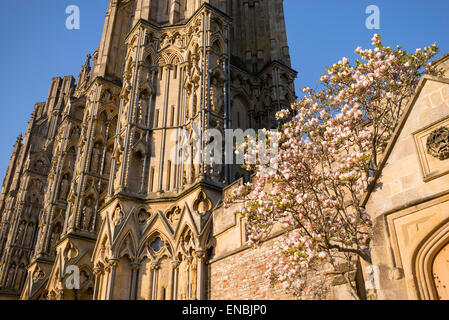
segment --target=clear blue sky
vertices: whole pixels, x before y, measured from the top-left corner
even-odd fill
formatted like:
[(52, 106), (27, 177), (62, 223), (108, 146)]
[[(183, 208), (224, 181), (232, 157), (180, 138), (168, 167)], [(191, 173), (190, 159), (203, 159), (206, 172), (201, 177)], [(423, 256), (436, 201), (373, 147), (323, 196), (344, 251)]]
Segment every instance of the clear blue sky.
[[(76, 78), (88, 52), (93, 53), (99, 44), (108, 0), (15, 0), (13, 1), (0, 1), (0, 39), (2, 46), (0, 53), (0, 63), (2, 74), (0, 81), (2, 111), (0, 119), (0, 180), (3, 178), (16, 137), (24, 131), (35, 103), (45, 101), (48, 93), (51, 77), (73, 74)], [(285, 0), (286, 22), (293, 68), (299, 72), (299, 77), (296, 83), (297, 88), (306, 85), (314, 87), (326, 66), (333, 64), (343, 57), (354, 58), (354, 50), (357, 46), (368, 47), (374, 33), (381, 32), (386, 44), (392, 46), (401, 45), (410, 50), (436, 43), (440, 46), (442, 53), (449, 52), (449, 0), (443, 0), (339, 0), (322, 0), (318, 1), (304, 0)], [(81, 30), (67, 30), (65, 26), (66, 15), (65, 11), (66, 7), (74, 4), (79, 6), (81, 15)], [(380, 8), (381, 30), (367, 30), (364, 22), (368, 16), (365, 12), (367, 5), (376, 5)]]

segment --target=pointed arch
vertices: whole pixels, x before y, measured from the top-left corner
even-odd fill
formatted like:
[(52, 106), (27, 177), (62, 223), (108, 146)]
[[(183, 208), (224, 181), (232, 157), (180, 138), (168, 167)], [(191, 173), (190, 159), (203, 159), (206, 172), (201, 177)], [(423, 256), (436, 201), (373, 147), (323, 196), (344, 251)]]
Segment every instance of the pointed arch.
[(131, 229), (127, 229), (126, 233), (118, 239), (117, 240), (116, 244), (112, 247), (113, 252), (113, 256), (120, 259), (121, 258), (127, 255), (128, 256), (130, 260), (134, 260), (136, 258), (137, 238), (134, 231), (130, 228)]
[(449, 244), (449, 221), (447, 220), (441, 225), (430, 233), (430, 234), (416, 249), (412, 259), (412, 266), (415, 283), (418, 293), (418, 298), (425, 300), (438, 300), (438, 294), (433, 277), (432, 266), (434, 260), (437, 255), (445, 246)]
[(188, 250), (195, 248), (197, 244), (195, 233), (193, 232), (194, 228), (188, 223), (184, 223), (180, 229), (178, 229), (182, 231), (178, 233), (176, 241), (177, 245), (176, 251), (176, 255), (177, 257), (179, 253), (186, 254), (190, 251)]
[(145, 64), (150, 67), (154, 66), (157, 64), (155, 60), (156, 54), (152, 46), (150, 46), (146, 48), (146, 50), (143, 55), (143, 61), (145, 61)]

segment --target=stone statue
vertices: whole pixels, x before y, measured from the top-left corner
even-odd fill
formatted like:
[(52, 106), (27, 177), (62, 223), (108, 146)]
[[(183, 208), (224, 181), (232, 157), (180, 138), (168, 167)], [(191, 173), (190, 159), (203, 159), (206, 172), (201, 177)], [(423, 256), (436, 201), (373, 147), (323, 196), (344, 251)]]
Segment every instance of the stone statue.
[(114, 212), (113, 217), (112, 219), (115, 226), (118, 226), (120, 224), (124, 217), (124, 215), (120, 208), (121, 207), (117, 207)]
[(94, 172), (98, 172), (99, 168), (100, 157), (100, 153), (101, 153), (98, 145), (95, 145), (93, 151), (92, 158), (91, 171)]
[(219, 87), (218, 84), (217, 80), (214, 78), (211, 85), (210, 94), (211, 110), (215, 112), (220, 113), (223, 111), (224, 95), (222, 91)]
[(44, 191), (43, 190), (43, 184), (40, 180), (36, 180), (35, 182), (36, 186), (36, 190), (38, 190), (40, 192)]
[(101, 97), (101, 103), (103, 103), (103, 104), (111, 102), (113, 100), (113, 96), (112, 92), (108, 89), (104, 91)]
[(282, 100), (286, 100), (287, 94), (287, 92), (284, 86), (280, 86), (279, 89), (279, 99)]
[(67, 157), (67, 166), (71, 169), (73, 170), (75, 167), (76, 158), (76, 154), (74, 150), (72, 149), (71, 149), (68, 154)]
[(179, 207), (175, 207), (172, 211), (168, 213), (168, 217), (169, 221), (173, 224), (176, 224), (179, 220), (181, 216), (181, 209)]
[(45, 276), (44, 272), (38, 267), (38, 269), (37, 267), (33, 273), (33, 282), (36, 283), (40, 280), (44, 278)]
[(161, 43), (161, 48), (163, 48), (171, 44), (171, 41), (169, 37), (167, 36), (166, 36), (162, 38)]
[(51, 235), (50, 244), (50, 253), (51, 253), (55, 250), (58, 239), (59, 241), (60, 234), (60, 230), (56, 228), (55, 228), (52, 233)]
[(25, 242), (25, 246), (30, 247), (32, 244), (33, 237), (34, 231), (34, 224), (30, 223), (27, 228), (26, 233)]
[(35, 198), (32, 205), (32, 213), (33, 215), (38, 216), (40, 208), (39, 200), (36, 198)]
[(174, 40), (174, 45), (177, 47), (181, 48), (183, 46), (183, 42), (180, 36), (178, 35), (180, 34), (176, 35), (175, 39)]
[(107, 150), (105, 157), (105, 167), (104, 171), (107, 175), (108, 174), (110, 173), (111, 165), (112, 154), (111, 150)]
[(141, 209), (138, 215), (138, 220), (139, 224), (144, 224), (150, 216), (150, 215), (145, 209)]
[(128, 111), (129, 101), (124, 105), (123, 110), (121, 114), (120, 121), (120, 130), (123, 130), (127, 125), (128, 120), (127, 119), (128, 115)]
[(20, 242), (22, 239), (25, 226), (24, 222), (20, 223), (17, 234), (15, 239), (15, 243), (18, 244), (20, 244)]
[(88, 231), (90, 230), (91, 221), (93, 216), (93, 211), (92, 207), (91, 198), (87, 199), (86, 203), (83, 209), (82, 226), (83, 230)]

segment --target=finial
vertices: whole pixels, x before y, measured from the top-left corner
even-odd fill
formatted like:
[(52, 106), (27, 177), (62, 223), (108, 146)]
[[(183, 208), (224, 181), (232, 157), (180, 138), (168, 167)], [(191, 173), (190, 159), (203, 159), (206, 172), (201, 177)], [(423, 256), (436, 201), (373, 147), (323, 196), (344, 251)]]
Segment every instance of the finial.
[(91, 54), (87, 54), (86, 56), (86, 60), (84, 66), (82, 67), (86, 69), (90, 68), (90, 66)]

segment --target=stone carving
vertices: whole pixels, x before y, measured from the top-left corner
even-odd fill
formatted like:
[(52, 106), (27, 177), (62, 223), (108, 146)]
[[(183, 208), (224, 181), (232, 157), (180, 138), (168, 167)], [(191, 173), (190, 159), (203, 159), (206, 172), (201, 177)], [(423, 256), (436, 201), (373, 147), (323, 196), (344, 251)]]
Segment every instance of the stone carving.
[(194, 202), (193, 209), (201, 215), (203, 215), (210, 210), (211, 210), (211, 204), (209, 200), (208, 200), (206, 196), (202, 191), (198, 196), (197, 200)]
[(120, 207), (118, 205), (115, 210), (113, 215), (112, 220), (115, 226), (116, 226), (120, 225), (124, 218), (124, 214)]
[(138, 215), (138, 221), (140, 225), (145, 224), (145, 223), (148, 219), (150, 216), (150, 215), (145, 209), (141, 209)]
[(83, 209), (82, 222), (82, 226), (83, 230), (88, 231), (90, 230), (91, 220), (92, 220), (93, 214), (92, 203), (90, 198), (88, 198), (85, 204)]
[(211, 110), (215, 112), (220, 113), (223, 111), (224, 99), (224, 95), (222, 90), (220, 90), (220, 87), (216, 78), (213, 78), (211, 87), (210, 92)]
[(27, 228), (26, 233), (25, 241), (24, 244), (25, 246), (30, 247), (32, 243), (33, 239), (34, 231), (34, 224), (32, 223), (30, 223)]
[(114, 97), (110, 89), (108, 89), (104, 91), (101, 97), (101, 103), (105, 104), (113, 101)]
[(109, 174), (111, 169), (112, 152), (111, 149), (108, 149), (105, 156), (105, 165), (104, 172), (105, 174)]
[(45, 276), (44, 272), (38, 267), (38, 269), (37, 267), (33, 273), (33, 282), (36, 283), (44, 278)]
[(21, 244), (20, 243), (22, 239), (25, 227), (25, 223), (26, 222), (22, 221), (19, 226), (15, 240), (16, 245), (17, 244)]
[(50, 253), (51, 253), (55, 250), (57, 242), (58, 242), (60, 237), (61, 231), (61, 227), (58, 225), (57, 224), (54, 228), (50, 238)]
[(43, 161), (39, 160), (34, 163), (34, 169), (33, 167), (34, 171), (35, 171), (39, 173), (45, 173), (45, 165)]
[(122, 131), (127, 125), (128, 120), (127, 117), (128, 117), (129, 101), (124, 104), (123, 110), (121, 114), (120, 121), (120, 127)]
[(84, 286), (84, 284), (85, 284), (89, 281), (89, 277), (88, 273), (84, 270), (82, 270), (80, 274), (80, 281), (82, 286)]
[(180, 207), (176, 206), (166, 214), (167, 219), (174, 225), (177, 224), (181, 217), (181, 215), (182, 211)]
[(70, 242), (67, 245), (67, 246), (64, 251), (64, 256), (67, 261), (69, 261), (77, 257), (78, 255), (78, 251), (76, 247)]
[(432, 132), (429, 136), (427, 140), (427, 152), (432, 156), (442, 161), (449, 158), (449, 129), (446, 127), (440, 127)]
[(66, 174), (63, 178), (63, 179), (61, 182), (60, 192), (59, 199), (64, 200), (66, 199), (68, 194), (69, 188), (69, 180)]
[(99, 169), (99, 164), (101, 155), (100, 146), (97, 144), (96, 144), (93, 149), (91, 171), (97, 173)]

